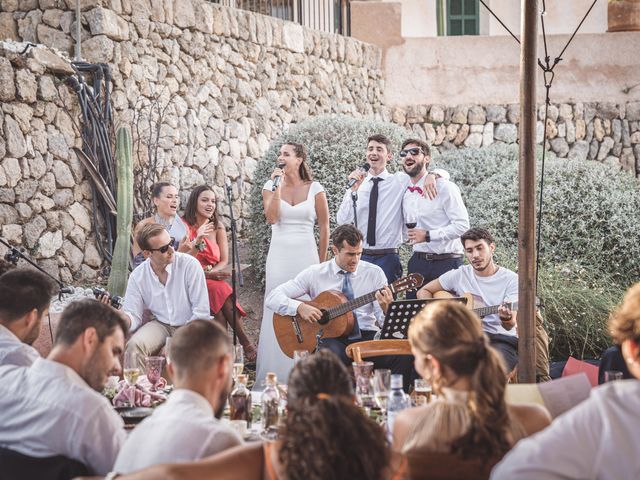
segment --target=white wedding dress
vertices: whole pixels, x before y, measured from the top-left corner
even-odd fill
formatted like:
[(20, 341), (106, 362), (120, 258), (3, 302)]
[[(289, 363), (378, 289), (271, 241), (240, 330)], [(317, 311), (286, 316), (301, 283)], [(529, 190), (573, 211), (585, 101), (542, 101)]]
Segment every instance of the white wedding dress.
[[(293, 278), (308, 266), (319, 263), (318, 250), (314, 235), (314, 227), (316, 222), (315, 195), (325, 190), (318, 182), (312, 182), (306, 200), (296, 205), (292, 206), (284, 200), (280, 200), (280, 217), (278, 222), (272, 226), (272, 234), (270, 246), (266, 262), (266, 277), (265, 298), (272, 289)], [(293, 360), (284, 354), (278, 345), (273, 326), (273, 312), (264, 306), (259, 339), (255, 390), (262, 390), (267, 371), (276, 373), (279, 382), (287, 383), (289, 373), (293, 365)], [(268, 180), (262, 188), (271, 191), (272, 181)]]

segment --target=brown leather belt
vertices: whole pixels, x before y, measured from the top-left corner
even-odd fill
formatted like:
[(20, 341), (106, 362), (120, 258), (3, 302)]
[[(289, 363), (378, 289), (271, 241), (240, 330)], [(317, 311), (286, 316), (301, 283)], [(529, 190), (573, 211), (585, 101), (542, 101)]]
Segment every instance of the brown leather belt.
[(388, 248), (386, 249), (379, 249), (375, 250), (371, 249), (363, 249), (363, 255), (380, 256), (390, 254), (398, 254), (398, 249), (396, 248)]
[(437, 260), (444, 260), (449, 259), (462, 258), (463, 256), (462, 254), (450, 253), (439, 254), (423, 252), (414, 252), (414, 255), (421, 259), (430, 261)]

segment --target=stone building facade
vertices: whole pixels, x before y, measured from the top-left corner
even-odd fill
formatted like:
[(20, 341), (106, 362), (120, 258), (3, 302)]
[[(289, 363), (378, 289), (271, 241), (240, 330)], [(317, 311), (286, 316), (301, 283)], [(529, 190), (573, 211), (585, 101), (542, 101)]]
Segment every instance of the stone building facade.
[[(241, 228), (247, 215), (253, 170), (275, 136), (280, 134), (288, 125), (318, 114), (341, 113), (357, 116), (384, 116), (380, 48), (349, 38), (317, 32), (292, 23), (199, 0), (82, 0), (82, 59), (94, 63), (108, 63), (114, 76), (112, 99), (116, 122), (133, 124), (143, 107), (155, 103), (166, 108), (157, 152), (158, 177), (174, 182), (183, 193), (183, 202), (194, 185), (210, 183), (222, 201), (224, 177), (232, 179), (237, 200), (234, 207)], [(71, 147), (80, 147), (77, 98), (62, 82), (72, 71), (67, 61), (54, 54), (57, 49), (69, 58), (74, 54), (75, 0), (0, 0), (0, 32), (9, 39), (0, 45), (0, 235), (16, 245), (24, 247), (32, 257), (65, 282), (94, 280), (104, 265), (93, 233), (91, 192), (88, 177)], [(136, 153), (139, 161), (148, 162), (146, 147)], [(51, 47), (27, 48), (26, 41)], [(221, 202), (222, 214), (229, 208)]]

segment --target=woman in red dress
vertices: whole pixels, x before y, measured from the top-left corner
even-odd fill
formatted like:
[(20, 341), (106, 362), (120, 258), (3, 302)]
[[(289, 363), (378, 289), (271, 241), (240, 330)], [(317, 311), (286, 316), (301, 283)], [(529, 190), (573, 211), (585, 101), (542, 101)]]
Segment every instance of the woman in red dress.
[[(205, 272), (210, 305), (211, 310), (217, 319), (223, 326), (228, 325), (233, 327), (232, 287), (223, 280), (230, 278), (230, 273), (222, 270), (228, 265), (229, 252), (225, 226), (218, 220), (216, 195), (207, 185), (202, 185), (195, 188), (191, 193), (186, 206), (183, 219), (187, 227), (190, 244), (189, 253), (199, 260)], [(245, 311), (236, 302), (236, 333), (245, 353), (245, 362), (251, 362), (255, 361), (257, 353), (256, 347), (251, 343), (244, 330), (242, 317), (246, 316)]]

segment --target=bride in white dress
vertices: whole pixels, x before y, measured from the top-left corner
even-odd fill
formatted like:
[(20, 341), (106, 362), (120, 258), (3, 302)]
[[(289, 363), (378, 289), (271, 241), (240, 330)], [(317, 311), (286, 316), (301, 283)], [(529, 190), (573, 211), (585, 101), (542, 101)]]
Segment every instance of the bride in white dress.
[[(272, 289), (293, 278), (307, 267), (325, 261), (329, 238), (329, 217), (327, 199), (323, 187), (317, 182), (313, 181), (306, 160), (307, 155), (303, 145), (294, 143), (287, 143), (282, 146), (276, 163), (284, 168), (276, 168), (271, 177), (265, 184), (262, 191), (264, 208), (266, 219), (272, 226), (272, 236), (266, 263), (266, 279), (265, 298)], [(273, 325), (273, 312), (264, 307), (259, 339), (255, 389), (261, 390), (267, 371), (276, 373), (279, 381), (285, 383), (294, 362), (282, 352), (276, 340)], [(315, 244), (314, 227), (317, 221), (319, 227), (320, 235), (319, 247)], [(281, 184), (272, 192), (273, 181), (277, 175), (281, 177)]]

